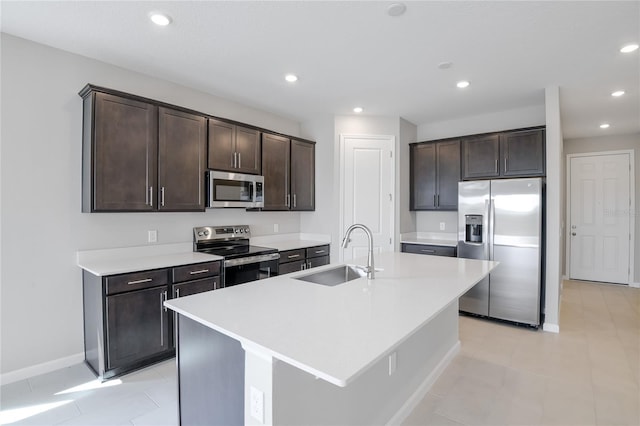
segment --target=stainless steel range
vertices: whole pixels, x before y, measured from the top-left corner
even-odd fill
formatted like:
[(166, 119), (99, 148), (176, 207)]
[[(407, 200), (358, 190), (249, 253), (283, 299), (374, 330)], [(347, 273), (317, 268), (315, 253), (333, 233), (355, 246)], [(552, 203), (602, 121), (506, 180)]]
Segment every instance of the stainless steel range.
[(209, 226), (194, 228), (194, 251), (221, 256), (224, 258), (223, 282), (226, 287), (266, 278), (277, 275), (280, 255), (276, 249), (250, 245), (250, 227), (245, 225), (217, 227)]

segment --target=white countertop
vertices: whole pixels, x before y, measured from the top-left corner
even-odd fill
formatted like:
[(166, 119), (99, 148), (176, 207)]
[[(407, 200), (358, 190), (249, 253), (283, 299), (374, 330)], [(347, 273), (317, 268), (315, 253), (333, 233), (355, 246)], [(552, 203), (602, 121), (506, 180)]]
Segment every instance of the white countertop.
[(174, 244), (168, 245), (133, 247), (118, 249), (79, 251), (77, 255), (77, 263), (80, 267), (97, 276), (104, 276), (139, 271), (214, 261), (224, 259), (219, 256), (193, 252), (191, 244)]
[(457, 241), (443, 239), (425, 238), (420, 238), (415, 237), (411, 238), (403, 238), (400, 243), (405, 243), (425, 245), (435, 245), (451, 247), (457, 247)]
[[(294, 273), (167, 301), (165, 305), (183, 315), (239, 341), (245, 347), (283, 361), (338, 386), (345, 386), (379, 359), (416, 331), (490, 272), (497, 262), (390, 252), (376, 255), (376, 267), (383, 268), (372, 281), (362, 278), (332, 287), (301, 281), (294, 278), (339, 266), (334, 264)], [(355, 263), (364, 265), (364, 259), (357, 259)]]
[(284, 251), (312, 247), (317, 246), (328, 245), (329, 242), (318, 241), (304, 240), (288, 240), (284, 241), (276, 241), (264, 244), (264, 245), (268, 247), (277, 249), (279, 251)]

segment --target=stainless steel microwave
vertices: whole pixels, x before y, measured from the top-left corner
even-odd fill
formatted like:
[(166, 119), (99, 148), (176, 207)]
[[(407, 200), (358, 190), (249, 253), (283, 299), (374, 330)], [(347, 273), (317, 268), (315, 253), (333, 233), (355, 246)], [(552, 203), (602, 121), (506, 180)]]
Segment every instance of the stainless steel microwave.
[(208, 196), (208, 203), (207, 207), (214, 208), (224, 208), (228, 207), (245, 208), (260, 208), (264, 206), (264, 176), (207, 170)]

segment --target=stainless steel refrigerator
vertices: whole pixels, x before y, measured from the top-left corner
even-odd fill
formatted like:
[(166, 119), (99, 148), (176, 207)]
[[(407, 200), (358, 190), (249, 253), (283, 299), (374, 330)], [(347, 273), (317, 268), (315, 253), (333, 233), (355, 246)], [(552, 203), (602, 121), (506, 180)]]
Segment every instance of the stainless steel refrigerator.
[(468, 181), (459, 183), (458, 214), (458, 257), (499, 261), (499, 265), (486, 277), (461, 297), (458, 304), (460, 311), (539, 327), (541, 320), (540, 310), (542, 283), (542, 253), (543, 183), (540, 178), (518, 179)]

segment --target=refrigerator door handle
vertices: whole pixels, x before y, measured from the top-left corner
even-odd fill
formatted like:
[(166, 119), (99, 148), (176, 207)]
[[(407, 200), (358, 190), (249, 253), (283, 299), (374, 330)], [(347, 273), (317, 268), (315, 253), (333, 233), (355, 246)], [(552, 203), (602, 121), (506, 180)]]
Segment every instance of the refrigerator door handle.
[(486, 235), (484, 238), (484, 242), (482, 243), (484, 247), (484, 259), (491, 260), (490, 253), (491, 242), (490, 238), (491, 236), (491, 232), (490, 211), (490, 205), (491, 201), (490, 200), (485, 200), (485, 207), (486, 229)]
[(495, 227), (495, 199), (491, 198), (489, 201), (489, 213), (488, 217), (489, 223), (488, 235), (489, 245), (489, 260), (494, 260), (494, 249)]

